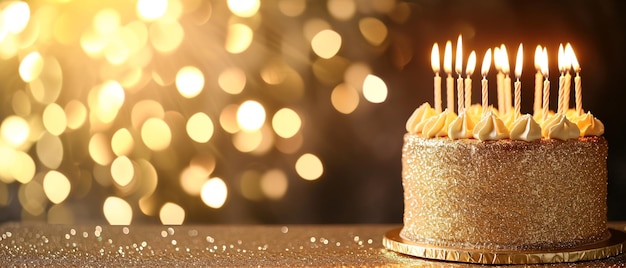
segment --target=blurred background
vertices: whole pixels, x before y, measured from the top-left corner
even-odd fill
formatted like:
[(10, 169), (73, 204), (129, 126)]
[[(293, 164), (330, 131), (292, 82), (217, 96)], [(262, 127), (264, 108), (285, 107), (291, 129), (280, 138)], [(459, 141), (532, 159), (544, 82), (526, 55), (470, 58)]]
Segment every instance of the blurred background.
[[(209, 1), (197, 0), (76, 1), (66, 0), (0, 1), (0, 222), (30, 220), (63, 223), (107, 222), (114, 224), (147, 223), (401, 223), (403, 210), (400, 153), (406, 119), (422, 102), (434, 103), (430, 54), (433, 43), (438, 43), (443, 54), (444, 43), (462, 34), (465, 55), (476, 50), (479, 70), (485, 50), (506, 44), (512, 70), (518, 44), (525, 44), (522, 80), (522, 113), (531, 113), (534, 90), (534, 47), (541, 44), (548, 49), (553, 110), (558, 86), (557, 51), (559, 44), (570, 42), (582, 67), (583, 107), (604, 122), (609, 143), (608, 220), (626, 220), (626, 133), (625, 106), (626, 22), (622, 15), (626, 10), (621, 1), (520, 1), (280, 0), (270, 1), (248, 0)], [(478, 70), (474, 75), (473, 103), (480, 103)], [(496, 104), (495, 83), (490, 83), (490, 104)], [(494, 67), (487, 78), (495, 82)]]

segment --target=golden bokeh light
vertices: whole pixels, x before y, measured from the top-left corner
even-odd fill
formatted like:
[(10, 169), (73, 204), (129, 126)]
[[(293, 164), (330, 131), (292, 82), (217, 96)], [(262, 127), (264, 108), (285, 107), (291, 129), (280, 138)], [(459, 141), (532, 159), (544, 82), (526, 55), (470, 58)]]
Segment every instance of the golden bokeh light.
[(56, 204), (51, 206), (48, 210), (47, 217), (47, 222), (50, 224), (75, 224), (75, 219), (74, 212), (70, 206), (63, 204)]
[(159, 20), (152, 23), (149, 28), (150, 43), (156, 51), (166, 54), (169, 54), (173, 52), (179, 47), (183, 40), (185, 34), (184, 29), (180, 23), (176, 21), (170, 20)]
[(20, 1), (13, 1), (3, 8), (5, 10), (1, 10), (2, 15), (0, 19), (2, 19), (2, 25), (9, 33), (13, 34), (17, 34), (23, 31), (26, 27), (29, 22), (31, 15), (30, 8), (26, 2)]
[(261, 178), (260, 183), (261, 189), (264, 195), (268, 198), (274, 200), (278, 200), (282, 198), (286, 194), (288, 187), (288, 179), (286, 175), (282, 170), (278, 169), (271, 169), (264, 173)]
[(239, 17), (243, 17), (247, 18), (256, 15), (260, 7), (260, 0), (227, 0), (228, 7), (231, 12)]
[(196, 196), (200, 195), (202, 187), (209, 178), (210, 172), (207, 172), (207, 170), (201, 166), (192, 164), (186, 167), (181, 173), (179, 177), (180, 181), (181, 188), (188, 194), (192, 196)]
[(220, 114), (219, 120), (221, 128), (228, 133), (233, 134), (241, 130), (237, 122), (237, 112), (239, 108), (239, 105), (235, 104), (230, 104), (223, 108)]
[(246, 83), (246, 75), (242, 69), (235, 67), (230, 68), (226, 69), (221, 72), (218, 78), (218, 83), (220, 87), (224, 92), (235, 95), (241, 93), (245, 87)]
[(300, 131), (297, 134), (292, 137), (288, 139), (277, 139), (275, 146), (281, 152), (285, 154), (292, 154), (298, 151), (302, 146), (304, 142), (304, 140), (303, 136)]
[(258, 102), (253, 100), (249, 100), (244, 102), (238, 107), (236, 115), (237, 123), (240, 129), (251, 132), (260, 129), (265, 122), (266, 116), (265, 108)]
[(168, 7), (168, 0), (138, 0), (137, 3), (136, 10), (138, 17), (146, 21), (153, 21), (158, 19), (163, 16), (166, 12)]
[(130, 225), (132, 221), (133, 215), (133, 211), (131, 206), (124, 199), (114, 196), (110, 196), (104, 201), (103, 206), (103, 212), (106, 219), (109, 224), (114, 225)]
[(337, 54), (340, 49), (342, 44), (342, 40), (341, 36), (335, 31), (328, 29), (321, 31), (314, 36), (311, 42), (311, 46), (316, 55), (320, 57), (325, 59), (329, 59), (333, 57)]
[(178, 91), (183, 97), (188, 98), (192, 98), (198, 95), (202, 90), (204, 86), (205, 82), (204, 76), (202, 72), (197, 67), (191, 66), (185, 66), (178, 71), (176, 75), (176, 87)]
[(4, 161), (0, 161), (0, 181), (4, 183), (11, 183), (15, 181), (15, 178), (13, 177), (12, 170), (14, 166), (13, 164), (15, 157), (16, 152), (14, 149), (4, 146), (0, 142), (0, 159), (8, 159)]
[(306, 9), (306, 0), (280, 0), (278, 3), (278, 7), (282, 14), (289, 17), (296, 17), (301, 15)]
[(359, 95), (356, 89), (343, 83), (336, 86), (331, 93), (331, 102), (334, 108), (341, 113), (345, 114), (349, 114), (353, 112), (358, 106), (359, 102)]
[(185, 217), (185, 210), (179, 205), (171, 202), (167, 202), (162, 206), (160, 210), (159, 215), (160, 220), (163, 225), (179, 225), (183, 224)]
[(357, 62), (350, 64), (346, 70), (344, 76), (344, 80), (346, 84), (358, 91), (361, 91), (363, 85), (363, 81), (367, 78), (366, 77), (372, 73), (372, 71), (369, 65), (365, 63), (361, 62)]
[(111, 8), (107, 8), (100, 10), (94, 15), (93, 20), (93, 27), (96, 32), (97, 33), (102, 36), (107, 37), (113, 34), (117, 31), (121, 24), (121, 17), (119, 13), (115, 9)]
[(11, 200), (11, 198), (9, 195), (10, 193), (8, 188), (6, 184), (1, 182), (0, 183), (0, 206), (7, 206)]
[(52, 171), (47, 172), (43, 180), (43, 189), (45, 194), (50, 201), (55, 204), (58, 204), (64, 201), (68, 196), (70, 192), (71, 188), (70, 182), (65, 175), (55, 170), (50, 170)]
[(120, 84), (116, 81), (107, 81), (97, 88), (95, 107), (92, 107), (92, 110), (100, 121), (104, 123), (109, 123), (113, 121), (116, 117), (125, 100), (125, 94), (124, 90)]
[(227, 199), (228, 194), (228, 190), (227, 186), (224, 181), (220, 178), (212, 178), (205, 182), (202, 187), (201, 194), (201, 198), (204, 203), (208, 206), (215, 209), (221, 208), (223, 206)]
[(18, 192), (18, 199), (24, 210), (23, 212), (25, 212), (31, 215), (35, 216), (43, 214), (45, 212), (45, 208), (48, 202), (43, 186), (39, 182), (35, 181), (28, 182), (30, 183), (20, 185)]
[(314, 154), (307, 153), (300, 156), (296, 162), (295, 169), (299, 176), (306, 180), (317, 180), (322, 176), (324, 169), (323, 165), (320, 159)]
[(364, 38), (371, 44), (375, 46), (381, 45), (385, 40), (387, 38), (388, 32), (387, 26), (380, 20), (376, 18), (370, 17), (366, 17), (359, 20), (359, 28)]
[(200, 112), (191, 116), (188, 120), (186, 125), (186, 129), (187, 133), (192, 140), (199, 143), (204, 143), (208, 142), (211, 138), (213, 134), (214, 130), (214, 126), (212, 121), (210, 117), (204, 113)]
[(77, 100), (71, 100), (65, 105), (64, 110), (65, 114), (67, 118), (67, 127), (74, 130), (79, 128), (83, 125), (86, 120), (87, 116), (87, 110), (83, 103)]
[(254, 36), (252, 29), (248, 26), (240, 23), (236, 23), (229, 26), (225, 46), (225, 50), (233, 54), (238, 54), (243, 52), (247, 50), (251, 44)]
[(125, 128), (121, 128), (116, 131), (113, 135), (111, 139), (111, 146), (113, 153), (117, 156), (126, 156), (130, 155), (135, 147), (134, 139), (132, 135), (129, 130)]
[(33, 81), (38, 78), (42, 71), (44, 62), (42, 57), (39, 52), (34, 51), (28, 54), (24, 57), (20, 63), (19, 68), (19, 74), (22, 80), (28, 83)]
[(325, 20), (317, 18), (313, 18), (306, 21), (303, 26), (303, 34), (307, 41), (311, 42), (316, 35), (321, 32), (325, 30), (329, 30), (332, 28), (330, 24)]
[(275, 133), (279, 136), (283, 138), (290, 138), (294, 136), (300, 129), (302, 122), (300, 117), (294, 110), (287, 108), (282, 108), (273, 115), (272, 122), (272, 126)]
[(45, 166), (51, 169), (57, 169), (60, 165), (63, 159), (64, 151), (63, 145), (61, 139), (57, 136), (51, 134), (46, 131), (40, 138), (36, 145), (36, 151), (39, 161)]
[(247, 170), (241, 174), (239, 185), (240, 191), (243, 197), (249, 200), (258, 201), (262, 199), (263, 195), (260, 184), (261, 179), (261, 175), (258, 171), (254, 170)]
[(163, 106), (158, 102), (154, 100), (148, 100), (143, 100), (135, 103), (131, 112), (131, 122), (134, 129), (140, 129), (143, 124), (147, 119), (152, 118), (156, 118), (160, 119), (164, 118), (165, 112)]
[(10, 146), (16, 148), (22, 146), (27, 140), (30, 134), (30, 127), (28, 123), (24, 118), (17, 116), (7, 116), (2, 122), (0, 126), (0, 134), (1, 140)]
[(255, 131), (244, 131), (238, 132), (233, 135), (232, 141), (235, 148), (241, 152), (245, 153), (249, 153), (257, 150), (260, 146), (263, 140), (263, 133), (259, 130)]
[(327, 3), (327, 8), (329, 12), (335, 19), (342, 20), (347, 20), (351, 19), (354, 15), (356, 11), (356, 2), (353, 0), (329, 0)]
[(96, 163), (102, 166), (106, 166), (113, 160), (114, 154), (111, 150), (109, 139), (102, 133), (96, 133), (90, 138), (88, 146), (89, 155), (94, 161)]
[(164, 120), (156, 118), (148, 118), (143, 124), (141, 128), (141, 135), (143, 143), (149, 148), (154, 151), (160, 151), (165, 149), (169, 146), (171, 142), (172, 134), (170, 128)]
[(368, 75), (365, 79), (363, 83), (363, 94), (366, 100), (372, 103), (381, 103), (385, 101), (387, 97), (388, 91), (387, 87), (385, 83), (382, 79), (377, 76), (373, 75)]
[(61, 135), (65, 130), (67, 126), (67, 118), (64, 109), (56, 103), (52, 103), (47, 105), (43, 112), (43, 123), (46, 130), (51, 134), (57, 136)]
[(121, 187), (127, 186), (132, 181), (135, 174), (135, 168), (132, 161), (128, 157), (124, 156), (119, 156), (112, 162), (110, 171), (113, 179), (115, 183)]
[(22, 90), (14, 92), (11, 102), (11, 104), (14, 112), (16, 116), (22, 117), (26, 117), (30, 115), (31, 113), (32, 107), (32, 103), (30, 98), (26, 92)]
[(44, 57), (43, 64), (40, 75), (36, 79), (29, 83), (27, 88), (36, 101), (43, 104), (48, 104), (56, 101), (60, 95), (63, 83), (63, 74), (61, 66), (58, 60), (54, 57)]
[(11, 171), (10, 172), (13, 178), (17, 181), (23, 184), (30, 182), (33, 178), (35, 174), (36, 170), (36, 164), (29, 154), (21, 151), (16, 151), (13, 156), (12, 161), (9, 161), (11, 166), (9, 167)]

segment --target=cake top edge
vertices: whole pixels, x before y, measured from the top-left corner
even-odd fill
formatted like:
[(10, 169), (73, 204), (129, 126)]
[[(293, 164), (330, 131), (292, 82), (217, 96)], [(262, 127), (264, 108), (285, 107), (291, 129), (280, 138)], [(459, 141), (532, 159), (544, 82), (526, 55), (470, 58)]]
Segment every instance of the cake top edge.
[(417, 108), (406, 122), (407, 133), (420, 135), (425, 138), (446, 137), (453, 140), (460, 139), (475, 139), (483, 141), (509, 139), (513, 140), (534, 141), (542, 138), (547, 139), (569, 140), (589, 136), (600, 136), (604, 134), (604, 124), (589, 112), (585, 113), (572, 109), (562, 113), (555, 113), (551, 111), (545, 116), (539, 110), (533, 115), (516, 113), (512, 108), (508, 113), (501, 114), (490, 105), (486, 110), (479, 104), (472, 105), (459, 114), (447, 109), (438, 113), (426, 102)]

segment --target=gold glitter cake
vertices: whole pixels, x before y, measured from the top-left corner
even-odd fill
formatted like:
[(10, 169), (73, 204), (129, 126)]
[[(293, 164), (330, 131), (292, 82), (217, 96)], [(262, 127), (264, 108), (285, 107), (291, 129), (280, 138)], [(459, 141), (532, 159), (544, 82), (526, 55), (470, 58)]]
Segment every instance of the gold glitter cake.
[(571, 111), (549, 115), (542, 120), (541, 116), (520, 115), (513, 112), (500, 116), (492, 108), (485, 112), (480, 105), (473, 105), (458, 115), (448, 110), (438, 113), (426, 103), (416, 110), (408, 121), (402, 152), (402, 178), (404, 190), (404, 224), (399, 236), (410, 241), (437, 246), (474, 249), (499, 250), (539, 250), (575, 247), (604, 240), (609, 236), (606, 221), (607, 170), (606, 163), (608, 145), (603, 136), (604, 125), (589, 113)]

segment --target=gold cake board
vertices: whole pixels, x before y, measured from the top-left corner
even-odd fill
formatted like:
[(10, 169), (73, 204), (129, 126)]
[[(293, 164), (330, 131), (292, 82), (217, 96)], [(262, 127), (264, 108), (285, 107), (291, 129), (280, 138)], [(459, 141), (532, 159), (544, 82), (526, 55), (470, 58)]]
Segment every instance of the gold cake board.
[(570, 262), (586, 261), (597, 260), (619, 255), (623, 253), (626, 241), (626, 233), (613, 229), (609, 229), (611, 235), (608, 239), (595, 243), (572, 248), (559, 249), (553, 250), (525, 250), (515, 251), (507, 250), (473, 249), (437, 246), (412, 241), (402, 238), (400, 235), (401, 228), (396, 228), (387, 232), (383, 238), (383, 245), (388, 249), (400, 253), (417, 257), (446, 261), (460, 262), (482, 264), (540, 264)]

